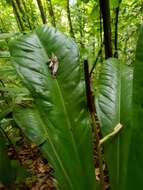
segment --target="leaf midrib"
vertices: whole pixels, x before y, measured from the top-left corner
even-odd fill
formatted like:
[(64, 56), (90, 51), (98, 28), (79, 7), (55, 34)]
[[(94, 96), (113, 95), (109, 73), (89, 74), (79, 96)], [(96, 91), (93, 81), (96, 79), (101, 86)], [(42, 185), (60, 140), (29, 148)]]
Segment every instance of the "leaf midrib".
[[(63, 107), (64, 112), (66, 117), (65, 117), (67, 121), (67, 126), (68, 126), (71, 137), (73, 143), (73, 147), (75, 151), (77, 158), (77, 159), (79, 163), (78, 168), (80, 165), (80, 169), (81, 167), (82, 169), (80, 159), (76, 145), (74, 137), (72, 131), (71, 132), (72, 127), (70, 122), (69, 121), (69, 117), (66, 106), (64, 102), (64, 97), (61, 91), (61, 89), (57, 79), (52, 79), (56, 81), (56, 83), (60, 97)], [(50, 137), (47, 132), (46, 130), (46, 133), (50, 143), (51, 143), (51, 145), (59, 163), (61, 165), (61, 169), (62, 168), (65, 175), (72, 189), (75, 190), (72, 184), (69, 176), (68, 175), (68, 174), (65, 169), (56, 151), (54, 144), (53, 144), (51, 139), (50, 138)], [(40, 43), (41, 47), (46, 55), (47, 55), (47, 52), (42, 42), (37, 33), (35, 33), (35, 34), (38, 39)], [(51, 123), (49, 120), (48, 121)]]
[[(53, 144), (51, 139), (49, 135), (47, 130), (45, 129), (48, 127), (44, 127), (45, 133), (46, 134), (45, 137), (46, 135), (48, 139), (54, 153), (56, 158), (57, 158), (57, 162), (58, 160), (60, 167), (61, 165), (61, 169), (62, 169), (66, 179), (67, 179), (68, 182), (72, 190), (74, 190), (74, 188), (72, 184), (69, 176), (68, 173), (67, 174), (65, 167), (64, 169), (64, 165), (63, 165), (61, 160), (57, 152), (54, 144)], [(41, 116), (39, 113), (42, 122), (44, 125), (41, 126), (43, 126), (47, 125), (46, 124), (41, 117)], [(52, 124), (48, 118), (46, 118), (51, 125), (52, 125)]]

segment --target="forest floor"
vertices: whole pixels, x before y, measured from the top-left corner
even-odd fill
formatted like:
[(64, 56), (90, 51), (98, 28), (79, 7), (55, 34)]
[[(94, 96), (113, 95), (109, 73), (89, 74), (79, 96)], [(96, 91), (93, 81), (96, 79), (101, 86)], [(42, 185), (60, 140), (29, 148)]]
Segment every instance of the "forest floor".
[[(40, 152), (36, 145), (34, 144), (27, 143), (27, 139), (26, 141), (23, 137), (18, 143), (18, 147), (16, 150), (16, 154), (13, 146), (9, 145), (7, 150), (9, 158), (12, 160), (15, 159), (19, 160), (19, 161), (24, 168), (30, 173), (30, 176), (22, 183), (16, 183), (14, 184), (14, 188), (6, 189), (4, 186), (0, 185), (0, 190), (56, 190), (55, 186), (54, 185), (54, 179), (53, 174), (54, 172), (52, 168), (46, 160), (42, 157)], [(96, 179), (99, 183), (100, 179), (100, 176), (99, 165), (97, 161), (96, 162), (97, 158), (96, 142), (94, 142), (95, 146), (94, 147), (94, 151), (95, 169)], [(104, 165), (104, 174), (105, 190), (109, 190), (109, 186), (107, 170), (105, 164)]]
[[(40, 152), (37, 147), (33, 144), (26, 143), (25, 139), (24, 142), (22, 139), (22, 142), (20, 144), (18, 149), (16, 150), (17, 154), (16, 156), (12, 146), (9, 146), (8, 149), (8, 155), (11, 160), (16, 159), (18, 159), (21, 164), (29, 173), (30, 174), (28, 178), (26, 178), (25, 182), (21, 183), (15, 183), (13, 188), (12, 189), (17, 190), (53, 190), (57, 189), (54, 186), (53, 170), (52, 168), (45, 159), (43, 159)], [(0, 190), (11, 190), (11, 189), (7, 189), (1, 185)]]

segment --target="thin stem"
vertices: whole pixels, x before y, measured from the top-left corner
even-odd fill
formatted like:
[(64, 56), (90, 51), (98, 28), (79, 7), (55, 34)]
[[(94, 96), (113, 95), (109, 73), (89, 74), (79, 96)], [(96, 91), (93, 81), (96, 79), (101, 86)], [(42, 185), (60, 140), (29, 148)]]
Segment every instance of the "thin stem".
[(85, 78), (86, 90), (87, 104), (88, 108), (90, 113), (95, 113), (94, 96), (93, 98), (93, 96), (91, 88), (91, 83), (89, 75), (89, 70), (88, 61), (86, 60), (84, 60), (84, 72)]
[(89, 74), (89, 76), (90, 78), (92, 74), (95, 67), (100, 56), (102, 52), (103, 43), (102, 43), (97, 55), (96, 59), (95, 60), (93, 65)]
[(98, 161), (99, 163), (100, 175), (101, 185), (103, 189), (104, 190), (104, 180), (103, 165), (103, 161), (101, 149), (102, 148), (98, 148), (99, 146), (100, 139), (97, 126), (96, 122), (95, 111), (94, 99), (91, 88), (91, 84), (90, 80), (89, 73), (88, 61), (86, 60), (84, 60), (84, 70), (85, 78), (86, 90), (87, 104), (90, 115), (93, 128), (94, 135), (96, 140), (97, 148)]

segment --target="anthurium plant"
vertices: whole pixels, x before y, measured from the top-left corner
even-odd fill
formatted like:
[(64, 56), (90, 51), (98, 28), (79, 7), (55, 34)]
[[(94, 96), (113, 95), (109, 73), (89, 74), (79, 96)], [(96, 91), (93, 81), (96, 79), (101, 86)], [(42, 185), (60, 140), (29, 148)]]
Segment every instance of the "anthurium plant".
[[(105, 189), (104, 183), (98, 187), (95, 177), (93, 157), (92, 134), (92, 130), (90, 126), (90, 118), (87, 109), (85, 87), (79, 61), (79, 51), (77, 45), (73, 40), (54, 28), (50, 28), (43, 26), (31, 33), (14, 40), (10, 44), (11, 61), (23, 83), (29, 90), (33, 99), (33, 103), (25, 107), (19, 105), (15, 106), (13, 113), (14, 119), (28, 138), (38, 145), (45, 158), (50, 162), (54, 169), (57, 189), (64, 190), (88, 190)], [(142, 107), (143, 103), (143, 80), (142, 76), (143, 70), (143, 28), (141, 28), (137, 47), (136, 60), (133, 67), (127, 65), (114, 58), (110, 58), (100, 65), (96, 82), (95, 102), (97, 114), (103, 138), (99, 140), (98, 148), (104, 147), (104, 156), (108, 166), (110, 186), (111, 190), (140, 190), (143, 186), (142, 174), (143, 168), (143, 155), (141, 149), (143, 145), (142, 121), (143, 111)]]

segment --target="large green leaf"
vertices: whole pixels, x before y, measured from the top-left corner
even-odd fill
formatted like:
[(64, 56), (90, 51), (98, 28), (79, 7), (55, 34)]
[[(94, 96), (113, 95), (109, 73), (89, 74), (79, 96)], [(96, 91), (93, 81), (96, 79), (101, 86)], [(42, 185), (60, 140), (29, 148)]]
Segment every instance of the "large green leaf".
[(2, 40), (10, 38), (16, 36), (14, 35), (19, 35), (21, 33), (1, 33), (0, 36), (0, 40)]
[(136, 56), (136, 60), (134, 66), (133, 88), (133, 109), (132, 122), (133, 134), (131, 144), (130, 156), (129, 169), (130, 173), (128, 181), (128, 188), (131, 190), (137, 189), (142, 189), (143, 187), (142, 173), (143, 171), (143, 151), (142, 153), (143, 145), (143, 98), (143, 25), (140, 30), (140, 33), (137, 45)]
[[(44, 26), (38, 29), (33, 33), (11, 43), (10, 49), (14, 65), (19, 75), (29, 90), (30, 90), (35, 102), (34, 108), (30, 108), (16, 109), (15, 114), (15, 118), (20, 127), (22, 127), (26, 134), (38, 144), (46, 157), (55, 169), (55, 175), (60, 189), (65, 190), (95, 190), (95, 176), (94, 171), (92, 150), (91, 131), (89, 124), (86, 108), (85, 96), (83, 83), (81, 81), (81, 74), (78, 62), (79, 54), (76, 44), (69, 38), (60, 32), (53, 28), (48, 28)], [(49, 66), (49, 59), (53, 53), (57, 58), (59, 65), (56, 76), (52, 76)]]
[(104, 137), (113, 131), (115, 126), (120, 122), (123, 126), (120, 132), (113, 137), (105, 143), (105, 156), (108, 165), (111, 190), (126, 190), (127, 179), (127, 175), (130, 175), (127, 170), (127, 165), (128, 161), (130, 144), (131, 132), (130, 122), (131, 112), (132, 85), (132, 69), (126, 65), (122, 64), (118, 60), (114, 59), (110, 59), (105, 61), (101, 67), (101, 69), (97, 83), (96, 106), (98, 116), (100, 123), (103, 136)]
[(9, 58), (10, 57), (10, 53), (7, 51), (0, 51), (0, 58)]

